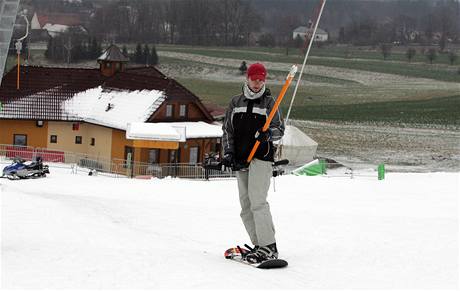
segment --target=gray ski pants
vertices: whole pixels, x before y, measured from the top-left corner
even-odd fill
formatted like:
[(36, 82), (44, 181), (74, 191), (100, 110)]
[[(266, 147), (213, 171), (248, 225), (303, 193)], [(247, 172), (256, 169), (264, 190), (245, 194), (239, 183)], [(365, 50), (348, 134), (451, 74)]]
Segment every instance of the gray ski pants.
[(239, 171), (236, 173), (238, 184), (240, 204), (241, 204), (241, 217), (251, 240), (252, 244), (263, 246), (275, 243), (275, 231), (269, 205), (267, 201), (267, 196), (270, 184), (270, 180), (272, 176), (272, 162), (255, 159), (250, 162), (249, 168), (245, 171)]

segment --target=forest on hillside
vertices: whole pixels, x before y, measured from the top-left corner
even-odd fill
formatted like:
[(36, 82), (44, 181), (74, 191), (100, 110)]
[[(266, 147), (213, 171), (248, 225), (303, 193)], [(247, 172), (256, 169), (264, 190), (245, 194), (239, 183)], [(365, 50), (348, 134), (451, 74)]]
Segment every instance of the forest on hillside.
[[(44, 13), (72, 13), (80, 15), (90, 36), (103, 41), (205, 45), (221, 45), (228, 46), (257, 44), (261, 38), (268, 45), (284, 46), (292, 42), (292, 31), (299, 26), (305, 26), (312, 17), (320, 1), (305, 0), (128, 0), (25, 0), (20, 3), (29, 10), (29, 15), (37, 11)], [(445, 42), (458, 43), (460, 39), (460, 9), (458, 0), (391, 0), (387, 1), (355, 0), (328, 0), (323, 14), (320, 27), (328, 32), (330, 41), (359, 45), (374, 45), (388, 42), (405, 44), (412, 43), (430, 44)]]

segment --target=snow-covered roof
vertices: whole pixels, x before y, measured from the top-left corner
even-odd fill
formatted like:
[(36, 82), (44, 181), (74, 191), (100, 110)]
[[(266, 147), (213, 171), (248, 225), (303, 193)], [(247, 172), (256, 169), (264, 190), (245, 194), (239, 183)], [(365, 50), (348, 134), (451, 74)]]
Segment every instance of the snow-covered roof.
[(173, 126), (179, 128), (185, 128), (186, 136), (187, 139), (200, 138), (218, 138), (222, 137), (223, 133), (221, 125), (210, 124), (202, 121), (196, 122), (175, 122), (167, 123)]
[(222, 131), (221, 125), (211, 124), (205, 122), (199, 121), (197, 122), (173, 122), (151, 123), (132, 123), (128, 124), (126, 134), (127, 139), (153, 140), (156, 141), (174, 141), (183, 142), (187, 139), (200, 138), (217, 138), (222, 137), (223, 132)]
[(99, 61), (103, 60), (104, 61), (111, 61), (128, 62), (129, 60), (129, 58), (122, 54), (122, 53), (118, 47), (114, 45), (111, 45), (110, 47), (105, 50), (101, 56), (99, 56), (97, 60)]
[[(60, 24), (56, 24), (46, 23), (43, 27), (42, 29), (46, 30), (51, 37), (55, 37), (62, 33), (66, 32), (70, 27), (71, 26)], [(81, 26), (74, 26), (74, 27), (79, 29), (81, 33), (86, 33), (86, 29)]]
[(132, 123), (129, 123), (127, 127), (126, 134), (127, 139), (151, 140), (160, 141), (181, 141), (181, 133), (172, 126), (171, 127), (171, 123), (151, 123), (136, 122)]
[(50, 35), (55, 34), (62, 33), (68, 30), (69, 26), (60, 24), (54, 24), (46, 23), (43, 27), (42, 29), (47, 30)]
[(152, 115), (165, 99), (164, 92), (156, 90), (141, 90), (131, 91), (125, 90), (121, 91), (115, 90), (110, 91), (104, 90), (100, 86), (75, 94), (71, 100), (66, 101), (62, 104), (64, 112), (70, 116), (82, 119), (87, 122), (124, 130), (126, 130), (128, 123), (137, 122), (144, 122)]

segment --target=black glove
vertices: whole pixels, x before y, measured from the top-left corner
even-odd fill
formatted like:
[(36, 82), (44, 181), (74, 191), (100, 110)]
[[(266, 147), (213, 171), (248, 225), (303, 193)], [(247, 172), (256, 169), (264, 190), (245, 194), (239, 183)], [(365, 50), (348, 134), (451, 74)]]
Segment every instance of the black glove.
[(227, 153), (223, 156), (222, 161), (222, 165), (223, 165), (228, 168), (229, 168), (233, 167), (234, 163), (233, 154), (231, 153)]
[(269, 141), (271, 137), (271, 134), (269, 129), (266, 130), (268, 131), (261, 131), (263, 130), (262, 128), (258, 130), (255, 135), (256, 140), (257, 140), (262, 143), (265, 142)]

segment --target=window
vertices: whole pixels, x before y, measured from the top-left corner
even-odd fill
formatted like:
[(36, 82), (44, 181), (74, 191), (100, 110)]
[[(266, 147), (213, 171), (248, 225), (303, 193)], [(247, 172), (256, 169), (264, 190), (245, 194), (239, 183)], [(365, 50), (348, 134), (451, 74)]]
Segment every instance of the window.
[(125, 146), (124, 159), (127, 160), (130, 158), (131, 162), (134, 161), (134, 148), (127, 146)]
[(150, 164), (154, 164), (159, 163), (159, 149), (150, 149), (149, 152), (149, 162)]
[(218, 143), (214, 144), (214, 152), (216, 153), (220, 153), (222, 148), (222, 147), (220, 142), (216, 142)]
[(91, 138), (90, 146), (91, 144), (91, 146), (95, 146), (95, 138)]
[(177, 150), (170, 150), (169, 153), (169, 163), (177, 163), (179, 160), (179, 151)]
[(44, 123), (44, 121), (42, 120), (37, 120), (36, 122), (36, 126), (39, 127), (43, 127)]
[(75, 139), (75, 144), (82, 144), (82, 136), (76, 136)]
[(13, 145), (20, 146), (27, 146), (27, 135), (23, 134), (14, 134), (14, 136)]
[(51, 135), (50, 138), (50, 143), (57, 143), (57, 135)]
[(72, 126), (72, 130), (77, 131), (79, 130), (79, 123), (73, 123)]
[(181, 104), (180, 107), (180, 117), (186, 117), (187, 113), (187, 105), (185, 104)]
[(173, 117), (174, 107), (174, 105), (170, 104), (169, 103), (166, 107), (166, 117)]
[(189, 162), (190, 164), (194, 164), (198, 163), (199, 149), (199, 147), (190, 147), (190, 153)]

